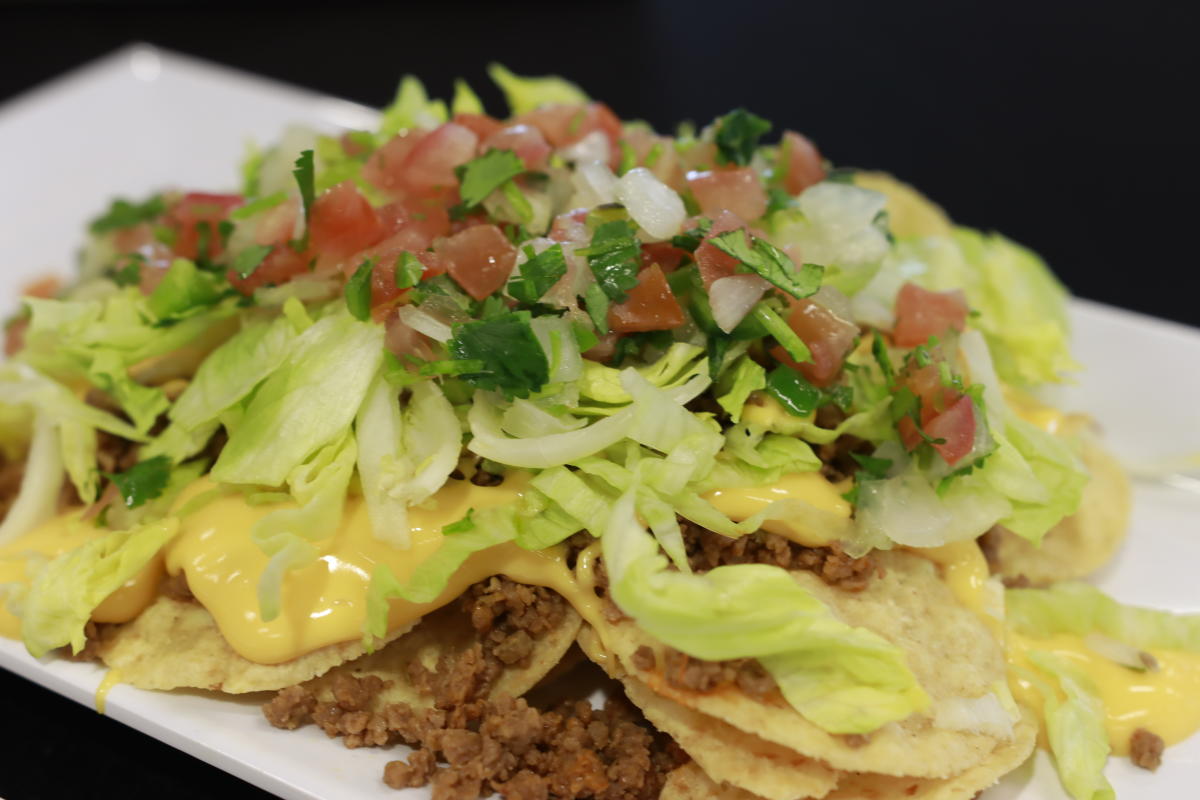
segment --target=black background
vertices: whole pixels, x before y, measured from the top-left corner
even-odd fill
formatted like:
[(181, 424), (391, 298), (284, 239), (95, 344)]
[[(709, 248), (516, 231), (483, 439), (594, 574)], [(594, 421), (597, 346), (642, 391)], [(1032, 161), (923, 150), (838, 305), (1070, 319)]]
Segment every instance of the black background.
[[(1041, 252), (1076, 294), (1196, 325), (1196, 227), (1198, 29), (1188, 3), (736, 2), (564, 2), (552, 3), (135, 3), (0, 3), (0, 101), (131, 41), (146, 41), (377, 106), (388, 101), (402, 72), (421, 75), (433, 93), (448, 96), (453, 77), (468, 77), (494, 112), (503, 108), (484, 76), (485, 63), (499, 59), (521, 74), (565, 74), (627, 118), (642, 118), (665, 130), (686, 117), (701, 123), (738, 105), (808, 135), (839, 165), (886, 168), (924, 189), (964, 224), (1000, 231)], [(254, 790), (150, 739), (6, 674), (0, 676), (0, 695), (6, 708), (0, 795), (9, 799), (149, 793), (180, 798), (254, 795)]]

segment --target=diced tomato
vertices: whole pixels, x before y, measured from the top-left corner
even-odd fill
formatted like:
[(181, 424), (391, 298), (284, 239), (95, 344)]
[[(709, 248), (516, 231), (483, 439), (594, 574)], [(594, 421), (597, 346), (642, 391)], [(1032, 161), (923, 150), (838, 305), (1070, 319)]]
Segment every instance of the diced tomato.
[[(922, 367), (909, 366), (901, 375), (901, 384), (915, 394), (920, 401), (919, 426), (928, 433), (928, 426), (939, 416), (959, 402), (963, 395), (953, 388), (943, 385), (940, 368), (936, 362)], [(910, 451), (919, 445), (922, 440), (915, 420), (906, 416), (899, 420), (897, 425), (903, 445)], [(935, 358), (939, 358), (940, 353), (933, 353)]]
[(687, 182), (704, 214), (713, 215), (722, 210), (728, 210), (746, 220), (756, 220), (765, 214), (767, 204), (767, 195), (757, 172), (749, 167), (688, 173)]
[(932, 447), (944, 458), (949, 465), (953, 466), (971, 451), (974, 445), (977, 421), (974, 404), (970, 397), (963, 395), (944, 411), (925, 424), (924, 429), (927, 435), (936, 440), (944, 440), (944, 443), (933, 443)]
[(474, 159), (479, 139), (472, 130), (454, 123), (445, 123), (420, 140), (413, 148), (404, 162), (401, 179), (404, 188), (421, 195), (440, 192), (458, 186), (458, 180), (454, 168)]
[(405, 231), (412, 239), (412, 245), (408, 249), (415, 251), (427, 249), (437, 237), (448, 235), (451, 231), (451, 223), (447, 210), (441, 203), (426, 199), (411, 198), (384, 206), (378, 210), (379, 216), (387, 231), (389, 237)]
[(650, 130), (638, 127), (624, 130), (621, 138), (634, 152), (639, 166), (644, 166), (663, 182), (678, 192), (683, 191), (686, 187), (683, 171), (680, 166), (679, 158), (672, 138), (659, 135)]
[(395, 355), (399, 357), (408, 355), (427, 360), (433, 358), (433, 349), (428, 338), (405, 323), (400, 319), (394, 308), (388, 310), (384, 317), (385, 331), (385, 347)]
[(657, 242), (642, 245), (641, 252), (641, 263), (644, 268), (656, 264), (666, 273), (670, 273), (677, 269), (682, 261), (689, 255), (687, 251), (674, 246), (669, 242)]
[(521, 160), (527, 170), (539, 170), (544, 169), (552, 149), (540, 131), (530, 125), (518, 124), (503, 128), (485, 139), (480, 146), (481, 152), (493, 149), (514, 151)]
[(364, 165), (362, 174), (365, 180), (380, 189), (394, 195), (402, 192), (404, 185), (402, 179), (406, 160), (416, 146), (428, 134), (419, 130), (410, 130), (392, 138), (374, 152)]
[(28, 297), (48, 299), (54, 297), (62, 286), (62, 282), (58, 277), (52, 276), (48, 276), (33, 281), (25, 285), (22, 291), (22, 296)]
[(324, 192), (315, 200), (310, 219), (310, 242), (313, 251), (318, 254), (318, 270), (340, 263), (348, 257), (380, 241), (385, 231), (377, 213), (350, 180), (346, 181)]
[(784, 132), (780, 147), (780, 169), (782, 173), (784, 189), (791, 195), (798, 195), (807, 188), (823, 180), (826, 173), (819, 152), (810, 140), (798, 133), (789, 130)]
[(254, 232), (254, 240), (256, 244), (264, 245), (287, 244), (296, 234), (296, 223), (301, 211), (301, 204), (299, 198), (293, 197), (257, 216)]
[[(721, 210), (712, 217), (712, 226), (703, 243), (697, 249), (694, 255), (702, 281), (707, 290), (715, 280), (734, 275), (740, 262), (706, 240), (718, 235), (742, 228), (746, 228), (746, 224), (738, 215), (727, 210)], [(684, 224), (685, 230), (695, 225), (697, 220), (691, 220)]]
[(683, 324), (684, 316), (681, 307), (671, 291), (664, 274), (657, 264), (639, 272), (638, 284), (629, 291), (625, 301), (609, 307), (608, 320), (611, 331), (620, 333), (638, 332), (673, 329)]
[(243, 203), (241, 195), (230, 195), (199, 193), (188, 193), (167, 212), (168, 224), (175, 229), (176, 236), (173, 247), (176, 254), (185, 258), (194, 259), (198, 257), (198, 247), (201, 236), (200, 229), (204, 227), (207, 240), (206, 257), (215, 258), (222, 250), (221, 238), (218, 228), (219, 223), (227, 218), (229, 211)]
[(452, 121), (456, 124), (469, 129), (476, 134), (477, 138), (482, 142), (504, 127), (504, 123), (486, 114), (460, 113), (454, 116)]
[(799, 300), (789, 297), (792, 310), (788, 319), (789, 325), (810, 350), (812, 361), (804, 363), (795, 363), (781, 347), (774, 348), (771, 353), (780, 361), (796, 368), (816, 386), (828, 386), (840, 372), (847, 355), (853, 347), (860, 331), (856, 325), (838, 316), (827, 308), (807, 298)]
[(589, 210), (585, 208), (581, 208), (556, 216), (548, 236), (553, 240), (559, 242), (572, 242), (578, 244), (584, 244), (589, 241), (590, 236), (586, 226), (586, 220)]
[(960, 290), (941, 292), (928, 291), (912, 283), (906, 283), (900, 290), (896, 304), (896, 322), (893, 334), (894, 343), (902, 347), (912, 347), (925, 343), (932, 336), (940, 336), (950, 329), (962, 332), (965, 326), (968, 310), (965, 294)]
[(309, 272), (313, 257), (308, 253), (298, 253), (289, 246), (285, 245), (276, 245), (254, 272), (246, 278), (241, 278), (232, 270), (227, 273), (227, 277), (237, 290), (246, 295), (252, 294), (254, 290), (262, 286), (279, 285), (287, 282), (296, 276)]
[(515, 264), (517, 250), (496, 225), (477, 225), (438, 242), (435, 246), (435, 251), (445, 262), (447, 270), (453, 279), (470, 295), (477, 300), (483, 300), (502, 286), (508, 279)]
[(347, 132), (340, 137), (339, 142), (344, 153), (352, 158), (364, 155), (368, 152), (368, 146), (356, 139), (354, 134), (359, 132)]
[(575, 143), (594, 131), (604, 132), (615, 152), (617, 140), (621, 133), (621, 124), (619, 119), (605, 104), (593, 102), (582, 106), (563, 104), (547, 105), (521, 115), (516, 122), (533, 126), (539, 130), (553, 147), (558, 148)]

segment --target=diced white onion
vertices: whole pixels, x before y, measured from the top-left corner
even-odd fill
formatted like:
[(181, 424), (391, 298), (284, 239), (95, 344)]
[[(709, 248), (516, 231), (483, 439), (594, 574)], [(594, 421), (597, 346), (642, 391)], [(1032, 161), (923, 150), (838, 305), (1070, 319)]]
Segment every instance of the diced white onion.
[(998, 697), (993, 692), (976, 698), (948, 697), (937, 702), (934, 708), (934, 727), (948, 730), (980, 733), (1006, 739), (1011, 738), (1013, 729), (1013, 720)]
[(678, 233), (686, 217), (686, 209), (678, 194), (645, 168), (638, 167), (630, 170), (618, 180), (616, 188), (616, 199), (625, 206), (631, 217), (647, 234), (656, 239), (665, 239)]
[(566, 161), (578, 164), (593, 163), (608, 163), (610, 159), (610, 143), (606, 134), (598, 129), (586, 135), (578, 141), (557, 151)]
[(824, 307), (843, 320), (849, 321), (853, 319), (853, 313), (850, 299), (839, 290), (829, 285), (824, 285), (811, 297), (813, 301)]
[(575, 193), (568, 204), (573, 208), (592, 208), (596, 206), (614, 202), (617, 185), (616, 177), (605, 163), (581, 163), (572, 175), (571, 181), (575, 188)]
[(397, 310), (398, 317), (406, 324), (415, 330), (437, 341), (442, 342), (448, 341), (452, 335), (451, 328), (447, 323), (412, 305), (402, 305)]
[(757, 275), (740, 274), (717, 279), (710, 287), (709, 296), (713, 317), (718, 326), (727, 333), (733, 330), (751, 310), (770, 286), (767, 281)]

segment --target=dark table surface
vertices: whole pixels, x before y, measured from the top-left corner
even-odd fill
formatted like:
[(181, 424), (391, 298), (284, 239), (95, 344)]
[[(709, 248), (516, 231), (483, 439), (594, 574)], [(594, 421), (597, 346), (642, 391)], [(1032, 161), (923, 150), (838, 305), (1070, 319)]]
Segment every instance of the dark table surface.
[[(1193, 111), (1200, 50), (1194, 46), (1194, 12), (1181, 3), (867, 3), (711, 2), (365, 3), (12, 3), (0, 1), (0, 102), (131, 41), (146, 41), (376, 106), (388, 102), (400, 73), (423, 76), (432, 92), (448, 96), (453, 77), (467, 77), (493, 109), (502, 108), (497, 92), (485, 88), (484, 65), (495, 59), (526, 75), (554, 72), (568, 76), (627, 118), (642, 118), (665, 130), (681, 119), (706, 120), (742, 105), (777, 124), (807, 133), (836, 164), (888, 169), (925, 190), (963, 224), (1000, 231), (1042, 253), (1071, 289), (1082, 296), (1195, 325), (1200, 323), (1190, 279), (1195, 267), (1197, 163)], [(3, 672), (0, 693), (9, 711), (0, 795), (9, 800), (76, 795), (253, 796), (257, 791), (174, 750)]]

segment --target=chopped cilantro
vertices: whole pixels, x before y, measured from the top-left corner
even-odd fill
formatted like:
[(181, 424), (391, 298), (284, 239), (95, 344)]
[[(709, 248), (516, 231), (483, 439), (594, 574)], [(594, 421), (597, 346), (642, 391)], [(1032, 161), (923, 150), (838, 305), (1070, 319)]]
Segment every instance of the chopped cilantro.
[(636, 235), (636, 227), (625, 219), (614, 219), (598, 224), (588, 248), (577, 251), (585, 256), (599, 286), (610, 301), (621, 302), (626, 299), (626, 293), (637, 284), (637, 276), (640, 266), (641, 250)]
[(582, 324), (575, 322), (571, 326), (580, 352), (586, 352), (599, 343), (599, 338), (593, 330)]
[(791, 415), (803, 417), (811, 415), (821, 403), (823, 393), (796, 370), (786, 365), (781, 364), (767, 374), (766, 387), (769, 394), (776, 398)]
[(361, 264), (347, 281), (344, 288), (344, 293), (346, 304), (352, 316), (361, 321), (365, 321), (370, 318), (371, 295), (371, 281), (374, 265), (373, 259), (368, 259)]
[(778, 187), (771, 187), (768, 191), (768, 204), (764, 215), (768, 216), (775, 212), (788, 208), (794, 205), (795, 201), (786, 191)]
[(394, 279), (396, 287), (400, 289), (407, 289), (415, 287), (420, 281), (424, 272), (424, 266), (414, 254), (408, 251), (403, 251), (396, 259), (394, 270)]
[(454, 376), (480, 372), (486, 368), (486, 363), (482, 360), (462, 360), (449, 359), (424, 363), (419, 367), (419, 374), (426, 376)]
[(507, 286), (508, 294), (520, 303), (531, 305), (536, 304), (545, 293), (566, 274), (567, 266), (561, 244), (555, 244), (535, 256), (532, 246), (527, 246), (524, 251), (527, 259), (519, 268), (519, 275), (510, 280)]
[(717, 161), (721, 164), (733, 163), (744, 166), (750, 163), (761, 137), (772, 129), (770, 122), (743, 109), (737, 109), (719, 118), (715, 141), (717, 148)]
[(878, 329), (873, 332), (872, 353), (881, 371), (885, 382), (889, 388), (894, 384), (895, 376), (895, 371), (888, 352), (886, 343)]
[(166, 211), (166, 205), (161, 195), (156, 195), (141, 203), (134, 203), (121, 198), (114, 199), (109, 208), (105, 213), (91, 222), (89, 226), (91, 233), (98, 235), (129, 227), (152, 220)]
[(807, 346), (778, 313), (764, 301), (757, 304), (752, 312), (753, 316), (780, 345), (794, 361), (801, 363), (811, 361), (811, 352)]
[(454, 326), (453, 336), (449, 343), (450, 352), (456, 360), (478, 362), (482, 366), (462, 375), (463, 379), (480, 389), (502, 391), (507, 397), (525, 397), (542, 388), (549, 379), (549, 362), (531, 327), (529, 312), (509, 312), (488, 320), (473, 321)]
[(113, 277), (114, 282), (119, 286), (123, 287), (140, 285), (141, 279), (141, 271), (146, 259), (139, 253), (130, 253), (123, 256), (125, 260), (124, 265), (116, 268)]
[(609, 331), (607, 316), (610, 303), (607, 296), (598, 284), (591, 284), (587, 288), (583, 297), (586, 306), (586, 310), (597, 330), (602, 335), (607, 335)]
[(177, 231), (173, 228), (165, 225), (154, 225), (152, 233), (155, 240), (169, 247), (173, 247), (177, 241), (178, 235)]
[(891, 467), (893, 463), (892, 459), (883, 458), (851, 452), (850, 454), (852, 458), (861, 468), (869, 478), (878, 480), (883, 479), (887, 476), (887, 472)]
[(713, 236), (709, 241), (720, 250), (737, 259), (747, 268), (798, 299), (810, 296), (820, 288), (824, 267), (806, 262), (799, 270), (784, 252), (762, 239), (750, 236), (752, 244), (747, 244), (747, 234), (740, 229)]
[(477, 206), (491, 193), (513, 178), (525, 172), (524, 164), (513, 150), (491, 149), (486, 153), (459, 167), (456, 171), (460, 179), (460, 193), (463, 207), (467, 209)]
[(533, 209), (531, 203), (515, 182), (510, 180), (503, 184), (501, 190), (504, 197), (523, 226), (529, 224), (533, 218)]
[(844, 412), (849, 412), (853, 403), (853, 391), (849, 386), (841, 385), (836, 385), (823, 391), (823, 398), (825, 402), (831, 403)]
[(171, 461), (168, 456), (160, 455), (137, 464), (124, 472), (116, 473), (102, 473), (115, 484), (127, 508), (135, 508), (160, 496), (167, 486), (171, 468)]
[(697, 221), (696, 226), (672, 238), (671, 242), (673, 246), (694, 253), (710, 230), (713, 224), (711, 219), (706, 218), (702, 218)]
[(301, 152), (294, 165), (293, 174), (302, 199), (305, 224), (305, 232), (301, 240), (296, 246), (297, 252), (307, 250), (310, 232), (310, 223), (312, 211), (315, 200), (315, 171), (313, 150), (309, 149)]
[(273, 248), (269, 245), (253, 245), (238, 253), (233, 260), (232, 269), (243, 279), (247, 278), (255, 272)]

